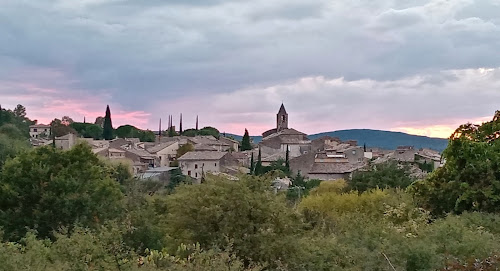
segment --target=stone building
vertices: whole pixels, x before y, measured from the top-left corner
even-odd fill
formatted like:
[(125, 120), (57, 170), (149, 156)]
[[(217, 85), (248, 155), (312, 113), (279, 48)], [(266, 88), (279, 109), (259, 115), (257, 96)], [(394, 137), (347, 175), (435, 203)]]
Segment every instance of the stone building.
[(267, 147), (285, 152), (288, 149), (290, 157), (296, 157), (307, 153), (311, 151), (311, 140), (308, 139), (306, 134), (296, 130), (288, 127), (288, 115), (283, 104), (282, 104), (276, 116), (277, 120), (277, 124), (276, 128), (271, 129), (267, 131), (262, 134), (263, 138), (259, 145)]
[(229, 152), (211, 151), (193, 151), (189, 152), (178, 158), (179, 165), (184, 175), (186, 175), (196, 179), (202, 179), (203, 173), (216, 172), (225, 172), (231, 167), (237, 167), (239, 163)]

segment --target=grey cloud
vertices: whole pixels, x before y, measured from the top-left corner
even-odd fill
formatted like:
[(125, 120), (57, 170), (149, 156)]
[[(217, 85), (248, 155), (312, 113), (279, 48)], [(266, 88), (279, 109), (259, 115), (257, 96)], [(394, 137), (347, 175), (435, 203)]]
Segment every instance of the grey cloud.
[[(500, 56), (497, 52), (500, 43), (499, 20), (493, 11), (500, 7), (493, 0), (469, 1), (393, 1), (389, 0), (335, 1), (320, 0), (310, 1), (259, 0), (253, 1), (143, 1), (121, 0), (95, 1), (25, 1), (4, 0), (0, 13), (0, 54), (14, 61), (17, 68), (21, 67), (58, 70), (67, 78), (52, 86), (66, 90), (83, 89), (93, 96), (107, 92), (111, 100), (130, 110), (147, 110), (160, 112), (162, 104), (151, 107), (151, 99), (171, 101), (195, 99), (201, 95), (230, 93), (236, 90), (258, 86), (275, 85), (310, 76), (343, 77), (350, 82), (368, 78), (375, 81), (394, 81), (419, 74), (439, 73), (445, 69), (461, 69), (500, 66)], [(326, 96), (324, 104), (314, 105), (323, 109), (339, 108), (337, 100)], [(7, 72), (14, 64), (10, 61), (0, 68), (0, 81), (10, 80)], [(352, 91), (362, 98), (364, 91), (383, 93), (382, 88)], [(438, 83), (439, 79), (431, 79), (421, 85)], [(263, 106), (270, 108), (273, 103), (267, 101)], [(39, 83), (40, 78), (30, 78)]]

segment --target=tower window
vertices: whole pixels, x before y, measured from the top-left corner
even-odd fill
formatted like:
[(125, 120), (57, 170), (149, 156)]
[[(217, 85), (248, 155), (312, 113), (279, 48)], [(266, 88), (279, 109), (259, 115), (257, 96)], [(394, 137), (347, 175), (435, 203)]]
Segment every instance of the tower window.
[(285, 121), (286, 120), (286, 116), (284, 115), (282, 115), (282, 121)]

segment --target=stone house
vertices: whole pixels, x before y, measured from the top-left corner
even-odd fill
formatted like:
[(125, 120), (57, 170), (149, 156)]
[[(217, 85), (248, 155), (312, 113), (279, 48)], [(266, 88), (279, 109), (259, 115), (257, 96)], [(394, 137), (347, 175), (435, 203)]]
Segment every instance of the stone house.
[(392, 158), (400, 162), (408, 162), (413, 163), (415, 160), (415, 155), (418, 151), (413, 147), (415, 146), (398, 146), (396, 150), (395, 150)]
[(221, 136), (219, 140), (220, 141), (224, 143), (229, 145), (231, 151), (238, 152), (239, 150), (239, 142), (236, 140), (229, 138)]
[(46, 138), (50, 136), (51, 132), (51, 126), (49, 125), (40, 124), (37, 124), (29, 126), (29, 134), (31, 138)]
[(193, 151), (189, 152), (178, 158), (179, 164), (183, 174), (199, 180), (201, 179), (204, 173), (213, 172), (225, 172), (230, 167), (238, 167), (238, 161), (231, 154), (227, 152), (213, 151)]
[(178, 148), (179, 148), (179, 143), (176, 141), (171, 141), (169, 142), (161, 143), (152, 147), (148, 148), (147, 149), (148, 152), (156, 156), (159, 160), (159, 166), (162, 167), (166, 167), (170, 165), (170, 162), (175, 161)]

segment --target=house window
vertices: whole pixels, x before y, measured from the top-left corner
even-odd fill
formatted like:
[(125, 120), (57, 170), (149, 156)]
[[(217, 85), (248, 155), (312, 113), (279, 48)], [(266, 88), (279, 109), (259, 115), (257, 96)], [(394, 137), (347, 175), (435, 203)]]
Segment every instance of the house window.
[(198, 176), (198, 174), (196, 172), (195, 175), (196, 179)]
[(202, 163), (202, 167), (204, 167), (204, 163)]
[(215, 163), (215, 166), (217, 166), (217, 163)]
[(45, 132), (47, 132), (47, 129), (44, 129)]
[(195, 169), (199, 168), (198, 167), (197, 163), (196, 165), (195, 163)]
[(37, 128), (34, 128), (33, 131), (36, 132), (37, 132)]
[(191, 171), (188, 171), (188, 176), (191, 176)]

